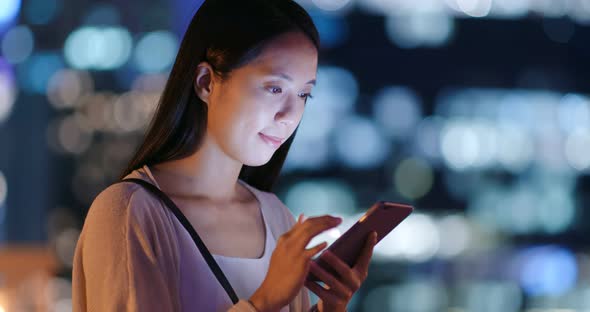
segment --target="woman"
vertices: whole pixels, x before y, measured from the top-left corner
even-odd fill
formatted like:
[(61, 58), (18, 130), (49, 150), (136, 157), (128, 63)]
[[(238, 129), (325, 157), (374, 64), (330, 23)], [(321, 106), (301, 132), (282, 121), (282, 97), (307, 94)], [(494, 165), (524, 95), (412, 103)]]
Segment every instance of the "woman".
[[(98, 195), (90, 208), (76, 249), (73, 272), (73, 311), (344, 311), (351, 297), (365, 279), (375, 240), (371, 237), (353, 269), (328, 252), (321, 255), (338, 273), (338, 277), (329, 273), (309, 260), (326, 247), (326, 242), (306, 250), (307, 245), (314, 236), (339, 224), (341, 220), (328, 215), (304, 220), (302, 216), (296, 221), (285, 206), (271, 191), (295, 134), (316, 77), (319, 45), (318, 33), (309, 15), (292, 0), (206, 0), (194, 16), (184, 37), (157, 110), (143, 141), (121, 178), (142, 179), (166, 194), (196, 232), (235, 291), (237, 298), (231, 301), (189, 233), (168, 205), (139, 184), (126, 182), (113, 184)], [(306, 287), (321, 299), (311, 308)], [(326, 286), (305, 280), (309, 271), (315, 274)]]

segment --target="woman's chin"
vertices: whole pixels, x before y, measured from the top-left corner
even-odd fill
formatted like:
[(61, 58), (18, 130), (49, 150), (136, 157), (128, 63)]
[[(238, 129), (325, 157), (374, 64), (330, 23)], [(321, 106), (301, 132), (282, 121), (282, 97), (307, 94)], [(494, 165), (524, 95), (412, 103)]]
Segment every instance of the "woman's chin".
[(265, 155), (263, 155), (259, 154), (254, 157), (247, 159), (243, 161), (243, 164), (251, 167), (255, 167), (262, 166), (268, 163), (272, 157), (273, 154), (271, 154), (266, 157), (260, 157)]

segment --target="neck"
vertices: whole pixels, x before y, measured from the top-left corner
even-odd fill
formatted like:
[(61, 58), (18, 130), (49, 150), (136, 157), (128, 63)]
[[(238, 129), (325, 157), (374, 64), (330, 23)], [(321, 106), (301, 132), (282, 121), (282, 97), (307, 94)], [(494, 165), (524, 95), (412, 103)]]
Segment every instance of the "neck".
[(205, 139), (198, 151), (186, 158), (164, 162), (151, 166), (152, 172), (158, 183), (163, 190), (171, 196), (196, 198), (208, 200), (214, 202), (225, 203), (234, 201), (240, 198), (237, 182), (241, 168), (243, 164), (231, 158), (209, 140)]

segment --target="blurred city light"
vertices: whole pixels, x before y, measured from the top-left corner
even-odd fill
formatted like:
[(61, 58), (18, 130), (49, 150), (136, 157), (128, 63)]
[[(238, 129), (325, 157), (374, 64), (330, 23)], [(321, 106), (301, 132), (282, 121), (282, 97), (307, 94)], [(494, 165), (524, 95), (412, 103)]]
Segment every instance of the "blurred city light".
[(463, 121), (449, 121), (441, 133), (441, 147), (443, 156), (448, 167), (457, 170), (463, 170), (476, 165), (480, 157), (484, 156), (481, 152), (482, 144), (479, 140), (476, 132), (473, 126)]
[(165, 70), (174, 62), (178, 47), (178, 40), (175, 35), (167, 31), (155, 31), (143, 35), (139, 40), (135, 49), (134, 56), (135, 64), (140, 71), (149, 73), (154, 72), (160, 72)]
[(576, 285), (578, 270), (576, 260), (573, 254), (567, 249), (557, 246), (541, 246), (527, 249), (520, 252), (518, 261), (521, 267), (520, 281), (525, 292), (533, 296), (550, 295), (561, 295)]
[(25, 17), (28, 23), (35, 25), (45, 25), (51, 22), (62, 9), (62, 0), (29, 0), (25, 2), (23, 12)]
[[(565, 155), (567, 159), (569, 164), (575, 169), (582, 172), (586, 171), (590, 166), (590, 153), (587, 152), (590, 151), (590, 128), (580, 128), (569, 135), (565, 143)], [(590, 126), (590, 123), (586, 124)]]
[(439, 13), (414, 13), (405, 15), (392, 15), (387, 17), (386, 24), (386, 31), (391, 41), (401, 48), (408, 49), (422, 47), (434, 48), (442, 46), (448, 43), (452, 37), (454, 30), (454, 22), (452, 17), (448, 15)]
[(74, 116), (67, 116), (59, 122), (57, 131), (58, 141), (63, 150), (69, 153), (76, 154), (80, 154), (84, 152), (90, 146), (92, 138), (92, 133), (88, 132), (87, 130), (80, 127)]
[(440, 245), (438, 255), (443, 258), (450, 258), (455, 257), (461, 254), (469, 248), (470, 244), (474, 243), (474, 237), (470, 226), (466, 218), (462, 215), (457, 214), (455, 215), (448, 215), (438, 220), (439, 232), (445, 236), (440, 241)]
[(394, 175), (394, 184), (399, 194), (408, 199), (415, 200), (425, 195), (430, 191), (434, 181), (434, 175), (433, 170), (428, 162), (415, 158), (409, 158), (401, 161), (395, 170)]
[(411, 0), (357, 0), (360, 7), (372, 14), (388, 15), (394, 13), (412, 14), (429, 13), (445, 14), (451, 16), (461, 18), (483, 18), (506, 19), (521, 19), (534, 14), (541, 15), (550, 18), (557, 18), (568, 17), (577, 22), (577, 23), (586, 24), (590, 21), (590, 6), (587, 1), (541, 1), (519, 0), (423, 0), (418, 4)]
[(409, 88), (403, 87), (388, 87), (378, 92), (373, 105), (373, 114), (376, 121), (386, 134), (394, 138), (404, 138), (414, 131), (415, 127), (422, 118), (422, 114), (421, 101), (415, 92)]
[(480, 282), (469, 282), (465, 283), (460, 292), (460, 306), (464, 307), (464, 311), (500, 312), (519, 312), (523, 302), (522, 293), (517, 284), (511, 282), (497, 281), (482, 281)]
[[(3, 207), (6, 201), (7, 196), (8, 192), (8, 188), (6, 179), (2, 171), (0, 171), (0, 207)], [(2, 208), (2, 213), (0, 213), (0, 224), (3, 223), (4, 217), (4, 213), (5, 209)]]
[(468, 15), (474, 17), (483, 17), (489, 14), (492, 7), (492, 0), (455, 0), (458, 8), (463, 12)]
[(509, 232), (520, 234), (535, 233), (547, 233), (552, 234), (564, 232), (570, 228), (574, 221), (576, 213), (576, 207), (570, 195), (569, 186), (554, 176), (548, 177), (552, 182), (548, 184), (544, 182), (542, 177), (533, 175), (517, 186), (510, 188), (500, 186), (485, 188), (475, 194), (474, 199), (470, 202), (469, 211), (470, 216), (482, 224), (494, 225), (499, 229)]
[(357, 100), (359, 89), (357, 80), (351, 72), (345, 69), (337, 67), (319, 66), (317, 76), (317, 84), (314, 88), (313, 93), (314, 97), (307, 102), (304, 115), (301, 124), (300, 130), (298, 130), (297, 136), (301, 136), (305, 138), (316, 138), (325, 137), (329, 135), (341, 119), (353, 112), (353, 109)]
[(70, 66), (79, 69), (111, 70), (119, 67), (126, 63), (131, 55), (132, 43), (132, 39), (130, 33), (126, 29), (118, 27), (105, 27), (101, 28), (90, 26), (85, 26), (69, 34), (64, 47), (65, 58)]
[(21, 7), (21, 0), (4, 0), (0, 2), (0, 32), (3, 27), (14, 20), (17, 16)]
[(46, 94), (48, 83), (51, 77), (58, 71), (64, 68), (63, 60), (57, 53), (51, 52), (43, 52), (41, 53), (34, 53), (24, 62), (17, 65), (17, 74), (18, 82), (21, 88), (26, 91), (33, 94)]
[(0, 124), (6, 121), (9, 117), (13, 109), (14, 104), (17, 96), (18, 90), (14, 80), (14, 77), (11, 70), (6, 62), (5, 63), (1, 57), (0, 59)]
[(413, 213), (389, 234), (381, 240), (374, 250), (374, 258), (381, 261), (396, 259), (400, 259), (413, 262), (422, 262), (427, 261), (433, 258), (439, 250), (441, 237), (440, 236), (439, 230), (431, 216), (418, 213)]
[(306, 169), (317, 169), (327, 164), (336, 153), (333, 149), (335, 145), (331, 143), (335, 136), (341, 136), (339, 132), (334, 132), (338, 124), (351, 115), (358, 95), (358, 84), (355, 77), (348, 71), (341, 68), (319, 66), (317, 76), (317, 84), (313, 92), (314, 97), (306, 103), (305, 111), (292, 146), (285, 163), (284, 170), (289, 171), (297, 168)]
[(3, 55), (7, 62), (14, 64), (20, 63), (24, 61), (32, 54), (34, 47), (34, 37), (29, 27), (23, 25), (19, 25), (8, 30), (1, 40), (1, 50)]
[(390, 309), (382, 311), (386, 311), (431, 312), (445, 310), (449, 303), (449, 299), (442, 283), (435, 280), (415, 278), (415, 279), (405, 282), (400, 285), (394, 286), (388, 296), (390, 303)]
[(334, 141), (336, 152), (340, 160), (347, 165), (354, 168), (367, 168), (374, 167), (382, 163), (388, 155), (390, 151), (390, 147), (386, 139), (372, 120), (356, 116), (350, 116), (340, 122), (339, 129), (334, 135)]
[(98, 3), (92, 4), (91, 7), (84, 18), (84, 25), (101, 27), (108, 26), (115, 26), (120, 24), (121, 18), (119, 10), (115, 6), (109, 3), (99, 2)]
[(580, 94), (568, 93), (563, 96), (560, 101), (557, 108), (558, 110), (558, 121), (560, 129), (564, 132), (570, 133), (581, 128), (586, 128), (590, 127), (590, 99), (586, 96)]
[(345, 42), (349, 35), (349, 26), (346, 19), (341, 16), (333, 14), (327, 14), (322, 11), (312, 11), (310, 14), (320, 35), (321, 41), (321, 46), (325, 48), (333, 48)]
[(72, 108), (80, 104), (79, 100), (83, 96), (92, 92), (94, 88), (94, 82), (91, 75), (85, 71), (80, 71), (65, 69), (56, 72), (49, 80), (47, 88), (47, 94), (50, 104), (57, 109), (65, 109)]
[(433, 116), (429, 116), (423, 119), (416, 125), (416, 129), (414, 133), (413, 139), (412, 137), (414, 153), (427, 159), (433, 165), (437, 165), (440, 159), (442, 159), (441, 154), (440, 139), (442, 130), (445, 124), (444, 118), (435, 115)]
[(521, 172), (530, 165), (534, 156), (534, 147), (530, 136), (520, 125), (505, 123), (498, 127), (498, 137), (502, 139), (497, 141), (498, 145), (497, 157), (500, 164), (507, 171), (516, 173)]
[(329, 11), (336, 11), (341, 10), (351, 3), (353, 1), (351, 0), (312, 0), (312, 1), (319, 9)]
[(329, 181), (309, 181), (297, 183), (289, 188), (285, 197), (285, 203), (296, 217), (303, 212), (306, 216), (328, 214), (337, 216), (352, 215), (356, 209), (356, 200), (353, 193), (349, 187), (342, 183), (328, 180)]

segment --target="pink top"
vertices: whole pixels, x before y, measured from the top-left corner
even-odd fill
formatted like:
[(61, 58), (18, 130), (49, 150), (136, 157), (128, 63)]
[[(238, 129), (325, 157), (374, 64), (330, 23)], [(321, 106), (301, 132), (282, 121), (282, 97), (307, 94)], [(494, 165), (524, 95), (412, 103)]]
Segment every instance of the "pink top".
[[(243, 181), (237, 180), (251, 191), (259, 202), (266, 230), (265, 252), (261, 258), (242, 258), (213, 255), (240, 299), (235, 306), (211, 271), (189, 234), (170, 210), (152, 194), (135, 183), (119, 183), (109, 186), (96, 197), (89, 210), (76, 248), (73, 267), (73, 311), (233, 311), (255, 311), (253, 307), (246, 301), (262, 283), (268, 269), (270, 257), (280, 235), (290, 229), (296, 222), (292, 214), (275, 194), (258, 190)], [(297, 296), (289, 305), (282, 308), (279, 312), (301, 312), (310, 310), (310, 302), (308, 290), (304, 286)], [(145, 180), (159, 187), (148, 167), (144, 166), (126, 176)]]

